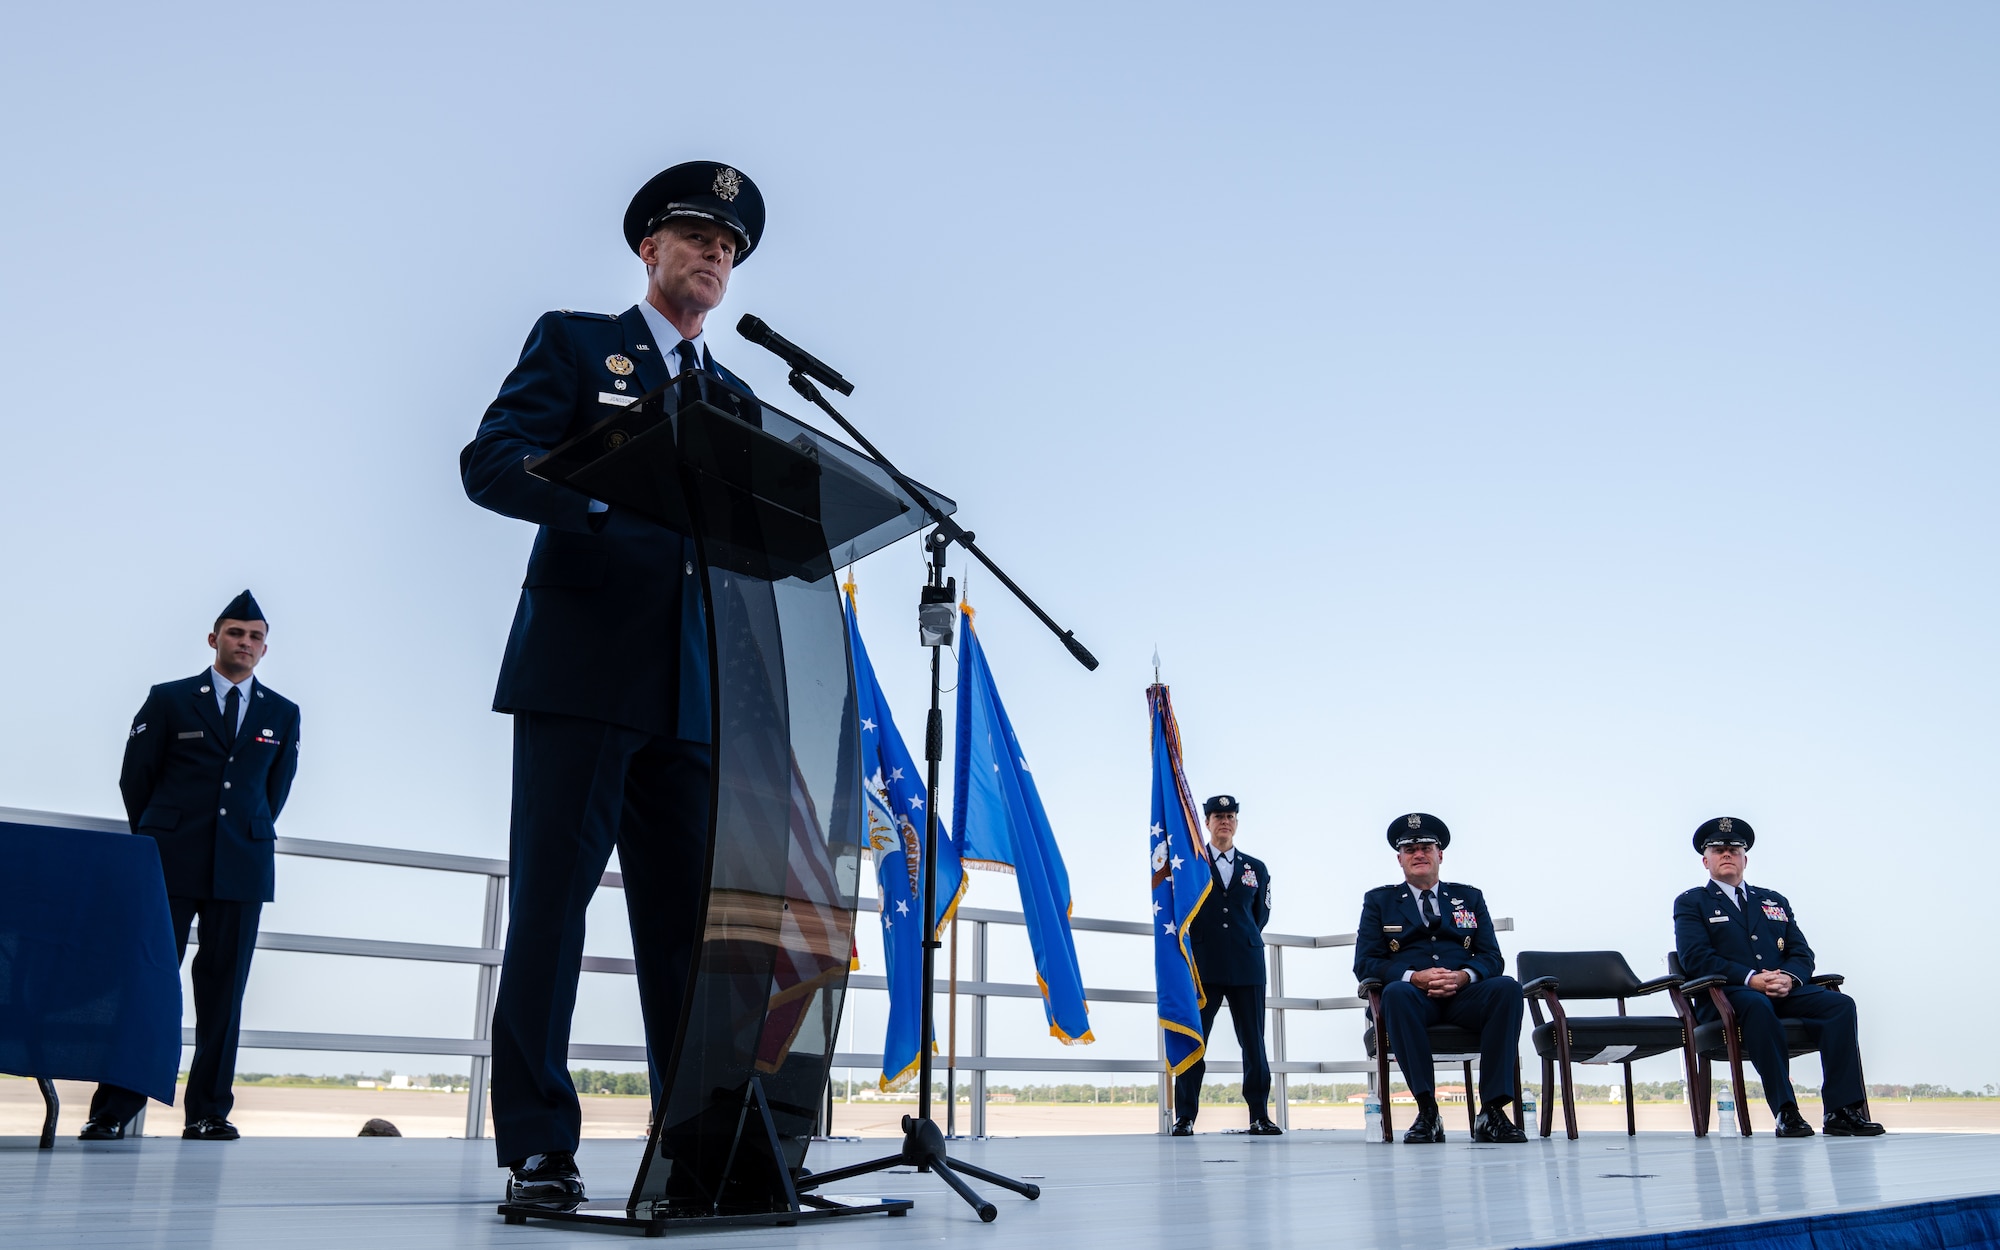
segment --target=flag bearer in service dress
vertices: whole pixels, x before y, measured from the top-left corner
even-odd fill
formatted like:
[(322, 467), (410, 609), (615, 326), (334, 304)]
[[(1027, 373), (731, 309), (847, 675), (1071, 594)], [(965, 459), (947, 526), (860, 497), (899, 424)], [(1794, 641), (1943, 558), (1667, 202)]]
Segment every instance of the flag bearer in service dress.
[(1382, 1028), (1420, 1113), (1403, 1139), (1409, 1143), (1434, 1143), (1446, 1140), (1436, 1100), (1432, 1053), (1426, 1028), (1450, 1023), (1480, 1036), (1479, 1085), (1480, 1111), (1473, 1140), (1485, 1142), (1525, 1142), (1526, 1134), (1504, 1111), (1515, 1099), (1519, 1039), (1524, 1003), (1518, 982), (1504, 974), (1504, 961), (1488, 909), (1479, 889), (1439, 880), (1443, 853), (1452, 836), (1443, 821), (1426, 813), (1410, 813), (1392, 822), (1386, 834), (1406, 878), (1403, 883), (1379, 887), (1366, 893), (1357, 935), (1354, 968), (1356, 980), (1381, 982)]
[[(1241, 1050), (1244, 1070), (1241, 1092), (1249, 1108), (1251, 1135), (1281, 1135), (1282, 1131), (1269, 1117), (1268, 1102), (1272, 1081), (1264, 1044), (1266, 972), (1262, 931), (1270, 919), (1271, 879), (1265, 864), (1234, 847), (1241, 806), (1233, 795), (1217, 795), (1205, 801), (1203, 809), (1211, 850), (1212, 890), (1190, 925), (1190, 944), (1207, 1003), (1200, 1012), (1204, 1040), (1226, 1001)], [(1197, 1059), (1175, 1082), (1175, 1136), (1192, 1135), (1206, 1064)]]
[[(1731, 982), (1724, 991), (1738, 1021), (1743, 1046), (1759, 1076), (1781, 1138), (1811, 1137), (1815, 1132), (1799, 1113), (1791, 1080), (1783, 1019), (1801, 1019), (1816, 1036), (1823, 1070), (1824, 1132), (1837, 1136), (1875, 1136), (1885, 1129), (1867, 1118), (1855, 1002), (1849, 995), (1810, 984), (1816, 962), (1788, 900), (1777, 892), (1744, 883), (1747, 854), (1755, 839), (1754, 829), (1742, 819), (1721, 816), (1701, 824), (1692, 839), (1711, 880), (1680, 895), (1674, 903), (1676, 946), (1683, 973), (1691, 980), (1721, 974)], [(1706, 995), (1696, 999), (1697, 1016), (1706, 1024), (1719, 1016)]]
[[(275, 821), (285, 805), (298, 764), (300, 708), (252, 676), (267, 650), (268, 621), (248, 589), (222, 610), (207, 641), (216, 653), (213, 664), (196, 676), (154, 686), (130, 728), (119, 783), (132, 831), (158, 843), (179, 957), (184, 957), (191, 923), (199, 919), (199, 946), (191, 971), (197, 1035), (184, 1098), (184, 1139), (235, 1140), (240, 1132), (228, 1120), (245, 988), (256, 941), (262, 904), (274, 898)], [(145, 1103), (143, 1094), (102, 1084), (93, 1096), (81, 1140), (119, 1140)]]

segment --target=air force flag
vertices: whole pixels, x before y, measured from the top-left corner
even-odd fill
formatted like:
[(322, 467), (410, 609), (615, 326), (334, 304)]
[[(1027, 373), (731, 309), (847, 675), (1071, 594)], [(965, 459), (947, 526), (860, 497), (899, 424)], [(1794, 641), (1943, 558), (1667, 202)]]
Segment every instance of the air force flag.
[[(846, 616), (857, 695), (868, 841), (876, 863), (889, 1002), (880, 1085), (885, 1091), (919, 1065), (922, 1000), (925, 992), (922, 975), (924, 927), (921, 922), (923, 827), (927, 797), (922, 777), (894, 723), (858, 631), (850, 592)], [(935, 931), (942, 931), (963, 892), (964, 876), (956, 846), (942, 824), (939, 830)]]
[(1212, 875), (1190, 791), (1183, 773), (1180, 736), (1166, 685), (1154, 683), (1147, 692), (1152, 728), (1152, 786), (1149, 859), (1154, 929), (1157, 1012), (1170, 1074), (1178, 1076), (1202, 1057), (1205, 1047), (1200, 1014), (1206, 998), (1187, 940), (1190, 926), (1212, 887)]
[(953, 831), (965, 864), (1007, 870), (1016, 876), (1051, 1034), (1068, 1045), (1093, 1042), (1078, 960), (1068, 921), (1071, 899), (1066, 869), (1020, 745), (1001, 702), (967, 606), (959, 646)]

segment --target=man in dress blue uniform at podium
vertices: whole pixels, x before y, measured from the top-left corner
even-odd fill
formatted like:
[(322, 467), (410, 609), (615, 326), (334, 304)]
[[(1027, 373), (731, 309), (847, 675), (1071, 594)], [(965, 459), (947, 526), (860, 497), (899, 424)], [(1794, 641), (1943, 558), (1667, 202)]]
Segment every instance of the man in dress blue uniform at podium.
[[(1269, 919), (1272, 898), (1269, 872), (1263, 862), (1241, 852), (1234, 846), (1241, 806), (1233, 795), (1217, 795), (1206, 800), (1203, 809), (1211, 850), (1212, 891), (1190, 925), (1190, 943), (1206, 1000), (1201, 1012), (1202, 1034), (1207, 1039), (1220, 1008), (1227, 1002), (1244, 1063), (1242, 1093), (1249, 1110), (1251, 1135), (1280, 1135), (1282, 1131), (1268, 1116), (1271, 1076), (1264, 1044), (1266, 969), (1262, 931)], [(1198, 1059), (1175, 1082), (1175, 1136), (1192, 1135), (1206, 1064)]]
[(586, 912), (614, 844), (619, 851), (647, 1042), (662, 1063), (671, 1047), (696, 954), (710, 802), (710, 702), (705, 618), (693, 544), (687, 537), (528, 474), (523, 464), (680, 375), (715, 375), (743, 385), (715, 363), (704, 340), (705, 317), (723, 301), (731, 273), (758, 245), (766, 216), (761, 194), (751, 180), (730, 166), (695, 160), (666, 169), (638, 190), (624, 216), (624, 238), (647, 268), (646, 298), (620, 315), (563, 311), (543, 314), (460, 460), (464, 490), (480, 506), (538, 525), (493, 707), (514, 717), (509, 926), (493, 1030), (492, 1104), (498, 1160), (510, 1170), (508, 1198), (519, 1203), (573, 1204), (585, 1196), (574, 1158), (582, 1118), (566, 1055), (582, 957)]
[[(275, 821), (285, 805), (296, 772), (300, 722), (299, 707), (255, 679), (252, 672), (267, 651), (268, 626), (263, 611), (247, 588), (222, 611), (208, 639), (216, 660), (198, 676), (154, 686), (130, 727), (119, 784), (132, 831), (157, 842), (179, 954), (184, 958), (191, 922), (199, 919), (199, 946), (191, 971), (197, 1038), (184, 1097), (185, 1139), (234, 1141), (240, 1133), (229, 1121), (243, 997), (263, 903), (273, 900)], [(102, 1084), (94, 1093), (81, 1140), (118, 1140), (147, 1101), (142, 1094)]]
[[(1875, 1136), (1885, 1129), (1867, 1118), (1855, 1002), (1849, 995), (1811, 984), (1816, 961), (1787, 898), (1775, 891), (1744, 884), (1744, 870), (1756, 835), (1747, 821), (1719, 816), (1698, 826), (1693, 841), (1711, 878), (1706, 885), (1683, 892), (1674, 903), (1676, 946), (1683, 974), (1691, 980), (1721, 974), (1731, 983), (1723, 990), (1739, 1023), (1743, 1046), (1758, 1073), (1780, 1137), (1801, 1138), (1816, 1135), (1797, 1109), (1782, 1019), (1803, 1019), (1816, 1034), (1823, 1071), (1824, 1131), (1832, 1136)], [(1704, 994), (1695, 1005), (1702, 1022), (1713, 1022), (1720, 1014)]]
[(1409, 813), (1390, 824), (1387, 833), (1406, 880), (1367, 892), (1357, 932), (1354, 970), (1357, 981), (1381, 981), (1381, 1008), (1391, 1049), (1418, 1106), (1419, 1116), (1404, 1136), (1405, 1143), (1438, 1143), (1445, 1139), (1435, 1095), (1435, 1077), (1427, 1027), (1437, 1024), (1453, 1024), (1480, 1036), (1479, 1084), (1480, 1114), (1475, 1123), (1475, 1142), (1526, 1142), (1526, 1134), (1504, 1111), (1517, 1098), (1516, 1073), (1524, 1001), (1518, 983), (1504, 974), (1504, 962), (1487, 905), (1477, 888), (1439, 880), (1443, 853), (1452, 838), (1446, 823), (1427, 813)]

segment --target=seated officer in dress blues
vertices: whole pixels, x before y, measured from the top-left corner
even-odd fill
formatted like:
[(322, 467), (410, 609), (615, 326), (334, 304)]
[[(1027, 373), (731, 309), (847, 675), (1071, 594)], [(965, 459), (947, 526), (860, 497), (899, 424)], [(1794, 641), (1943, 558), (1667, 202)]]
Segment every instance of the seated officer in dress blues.
[(492, 1093), (496, 1148), (512, 1201), (561, 1204), (582, 1201), (584, 1190), (573, 1156), (580, 1134), (580, 1105), (569, 1075), (567, 1054), (588, 907), (614, 844), (619, 851), (645, 1031), (657, 1053), (670, 1049), (697, 948), (710, 804), (709, 694), (705, 620), (693, 542), (683, 535), (528, 474), (523, 464), (682, 374), (720, 377), (749, 390), (715, 363), (704, 340), (705, 317), (722, 302), (732, 273), (760, 241), (766, 210), (756, 184), (730, 166), (695, 160), (666, 169), (639, 189), (624, 214), (624, 239), (646, 268), (645, 298), (620, 315), (559, 311), (542, 315), (460, 459), (464, 489), (475, 504), (538, 525), (493, 705), (514, 718), (509, 927), (493, 1028)]
[[(1823, 1071), (1824, 1129), (1829, 1136), (1875, 1136), (1885, 1129), (1867, 1118), (1855, 1002), (1849, 995), (1810, 984), (1816, 962), (1788, 900), (1777, 892), (1743, 883), (1748, 853), (1756, 837), (1750, 824), (1738, 818), (1718, 817), (1699, 825), (1693, 840), (1711, 880), (1680, 895), (1673, 906), (1676, 946), (1683, 974), (1691, 980), (1721, 974), (1730, 980), (1724, 992), (1738, 1021), (1743, 1046), (1759, 1076), (1780, 1137), (1801, 1138), (1815, 1135), (1796, 1107), (1782, 1019), (1804, 1019), (1816, 1036)], [(1705, 994), (1696, 999), (1696, 1010), (1703, 1023), (1714, 1022), (1719, 1013)]]
[(1404, 883), (1379, 887), (1366, 893), (1357, 934), (1354, 970), (1357, 982), (1380, 982), (1383, 1021), (1378, 1022), (1377, 1045), (1385, 1025), (1388, 1043), (1420, 1112), (1403, 1139), (1407, 1144), (1445, 1141), (1436, 1095), (1428, 1026), (1455, 1024), (1480, 1036), (1479, 1091), (1481, 1110), (1474, 1131), (1475, 1142), (1525, 1142), (1526, 1134), (1504, 1111), (1515, 1100), (1519, 1039), (1524, 1003), (1518, 983), (1504, 974), (1504, 961), (1484, 897), (1475, 887), (1439, 880), (1443, 853), (1452, 838), (1448, 827), (1433, 815), (1412, 812), (1393, 821), (1386, 832), (1404, 873)]
[[(1279, 1135), (1283, 1132), (1268, 1116), (1271, 1076), (1264, 1044), (1266, 969), (1262, 931), (1270, 919), (1271, 883), (1265, 863), (1234, 848), (1241, 806), (1233, 795), (1217, 795), (1205, 801), (1203, 808), (1210, 846), (1211, 892), (1190, 924), (1190, 944), (1206, 1001), (1200, 1013), (1204, 1041), (1223, 1003), (1228, 1004), (1243, 1063), (1242, 1093), (1249, 1110), (1251, 1135)], [(1192, 1135), (1206, 1063), (1199, 1059), (1176, 1079), (1174, 1136)]]
[[(199, 945), (191, 973), (197, 1039), (184, 1096), (185, 1139), (234, 1141), (240, 1133), (229, 1121), (243, 997), (263, 903), (273, 900), (275, 821), (285, 805), (297, 768), (300, 721), (299, 708), (252, 676), (267, 650), (268, 621), (247, 589), (222, 610), (207, 641), (216, 653), (212, 666), (193, 677), (154, 686), (132, 723), (118, 783), (132, 830), (158, 844), (179, 956), (184, 957), (191, 923), (199, 918)], [(142, 1094), (103, 1084), (96, 1089), (80, 1139), (118, 1140), (147, 1101)]]

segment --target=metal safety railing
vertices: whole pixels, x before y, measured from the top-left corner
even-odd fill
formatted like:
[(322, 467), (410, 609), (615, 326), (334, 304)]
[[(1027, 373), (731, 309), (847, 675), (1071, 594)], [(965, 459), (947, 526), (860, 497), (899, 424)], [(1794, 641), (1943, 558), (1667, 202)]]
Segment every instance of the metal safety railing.
[[(467, 1138), (483, 1138), (491, 1048), (490, 1031), (506, 929), (506, 860), (316, 840), (279, 837), (274, 848), (279, 855), (480, 876), (486, 878), (479, 946), (466, 946), (260, 931), (256, 946), (261, 950), (474, 966), (478, 969), (469, 1037), (436, 1037), (246, 1029), (240, 1033), (241, 1048), (466, 1057), (471, 1068), (465, 1118)], [(970, 1133), (986, 1136), (986, 1075), (997, 1072), (1105, 1074), (1149, 1073), (1158, 1077), (1160, 1132), (1171, 1127), (1171, 1081), (1160, 1058), (1004, 1056), (990, 1053), (987, 1000), (997, 998), (1041, 999), (1038, 985), (990, 980), (989, 925), (1025, 925), (1021, 912), (960, 907), (959, 923), (970, 928), (970, 977), (956, 981), (957, 994), (968, 999), (968, 1048), (950, 1066), (968, 1074)], [(1366, 1000), (1350, 995), (1314, 998), (1288, 996), (1285, 991), (1285, 951), (1352, 947), (1355, 934), (1308, 936), (1265, 932), (1269, 965), (1267, 1041), (1277, 1123), (1289, 1129), (1287, 1082), (1293, 1075), (1372, 1074), (1376, 1064), (1367, 1059), (1295, 1059), (1287, 1052), (1287, 1013), (1359, 1010)], [(0, 821), (124, 834), (129, 825), (114, 819), (0, 807)], [(644, 1045), (571, 1043), (570, 1060), (645, 1063)], [(1149, 923), (1072, 916), (1071, 930), (1152, 938)], [(1100, 1003), (1153, 1004), (1153, 990), (1085, 987), (1087, 1000)], [(631, 975), (636, 969), (632, 959), (586, 955), (583, 971)], [(831, 1067), (880, 1071), (881, 1053), (835, 1052)], [(885, 977), (856, 973), (847, 978), (851, 990), (887, 992)], [(1209, 1060), (1212, 1073), (1241, 1073), (1240, 1060)], [(622, 890), (622, 875), (607, 871), (601, 885)], [(1512, 919), (1495, 919), (1495, 930), (1512, 931)], [(183, 1029), (183, 1045), (193, 1044), (193, 1029)], [(866, 911), (880, 906), (875, 900), (862, 899)]]

